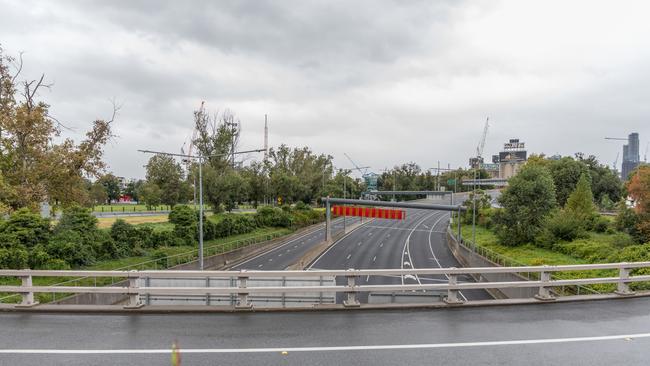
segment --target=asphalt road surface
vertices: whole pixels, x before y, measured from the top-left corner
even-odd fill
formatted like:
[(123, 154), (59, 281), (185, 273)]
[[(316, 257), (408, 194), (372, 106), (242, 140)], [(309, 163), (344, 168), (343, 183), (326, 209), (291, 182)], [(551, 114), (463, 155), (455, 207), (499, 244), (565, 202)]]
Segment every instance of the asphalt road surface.
[(102, 315), (1, 313), (0, 321), (0, 365), (170, 365), (170, 349), (173, 341), (178, 341), (183, 365), (427, 365), (647, 365), (650, 356), (650, 298), (602, 301), (476, 308), (421, 310), (308, 312), (296, 313), (254, 313), (183, 315)]
[[(449, 212), (414, 209), (406, 209), (407, 215), (405, 220), (376, 219), (354, 231), (337, 242), (310, 265), (311, 269), (397, 269), (420, 268), (461, 267), (453, 256), (446, 243), (446, 230), (450, 216)], [(449, 279), (442, 275), (437, 276), (371, 276), (359, 279), (360, 284), (384, 285), (391, 284), (411, 284), (439, 282), (446, 283)], [(472, 300), (490, 299), (489, 294), (481, 290), (467, 290), (460, 293), (461, 298)], [(470, 276), (460, 276), (458, 282), (473, 281)], [(362, 294), (359, 301), (368, 302), (368, 294)], [(337, 283), (345, 284), (346, 278), (338, 278)], [(404, 294), (401, 296), (412, 296), (425, 294)], [(343, 299), (339, 296), (339, 302)]]
[[(297, 262), (309, 249), (325, 240), (325, 229), (323, 224), (321, 228), (302, 234), (295, 238), (289, 239), (281, 245), (259, 255), (253, 257), (229, 269), (233, 270), (239, 270), (243, 269), (250, 270), (284, 270), (289, 266)], [(338, 218), (332, 222), (332, 234), (342, 231), (344, 223), (342, 218)], [(359, 221), (359, 218), (346, 218), (346, 225), (350, 225)]]

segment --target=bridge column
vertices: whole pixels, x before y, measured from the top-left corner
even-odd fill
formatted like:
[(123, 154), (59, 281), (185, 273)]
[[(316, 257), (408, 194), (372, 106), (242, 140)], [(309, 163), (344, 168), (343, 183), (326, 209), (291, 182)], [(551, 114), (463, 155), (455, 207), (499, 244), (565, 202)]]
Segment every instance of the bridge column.
[(346, 293), (347, 299), (343, 301), (344, 307), (360, 307), (360, 303), (357, 298), (356, 293), (356, 274), (354, 269), (347, 269), (351, 274), (346, 274), (348, 290)]
[[(249, 301), (248, 295), (249, 296), (248, 292), (239, 292), (237, 295), (237, 302), (234, 309), (252, 309), (253, 305)], [(239, 289), (247, 289), (247, 282), (249, 277), (244, 275), (238, 276)], [(245, 269), (240, 272), (245, 272)]]
[[(22, 300), (20, 304), (16, 305), (16, 307), (31, 307), (39, 304), (34, 297), (34, 293), (30, 291), (21, 293)], [(20, 276), (21, 280), (21, 287), (32, 287), (33, 285), (32, 276), (30, 275)]]
[[(448, 293), (446, 298), (443, 301), (448, 304), (461, 304), (464, 302), (458, 298), (459, 291), (455, 289), (448, 289)], [(449, 274), (448, 276), (449, 278), (448, 283), (451, 287), (457, 285), (457, 275), (455, 274)]]
[(631, 270), (628, 268), (619, 268), (619, 277), (620, 279), (617, 285), (617, 289), (615, 293), (622, 296), (630, 296), (636, 293), (630, 289), (627, 280), (629, 280)]
[(133, 289), (137, 289), (139, 287), (138, 284), (139, 277), (136, 270), (131, 271), (134, 276), (129, 275), (128, 279), (128, 290), (132, 290), (128, 292), (128, 303), (123, 307), (126, 309), (135, 309), (143, 307), (144, 303), (140, 302), (140, 294), (132, 292)]
[(541, 271), (540, 274), (540, 280), (543, 284), (539, 287), (539, 291), (535, 298), (542, 301), (548, 301), (555, 300), (555, 297), (552, 295), (547, 283), (551, 281), (551, 272)]

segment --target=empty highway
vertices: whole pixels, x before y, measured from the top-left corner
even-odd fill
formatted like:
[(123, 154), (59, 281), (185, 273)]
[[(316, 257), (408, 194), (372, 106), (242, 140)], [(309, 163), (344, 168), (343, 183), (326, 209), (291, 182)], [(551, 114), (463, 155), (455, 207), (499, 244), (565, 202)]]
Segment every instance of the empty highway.
[(134, 315), (23, 314), (0, 313), (0, 365), (170, 365), (170, 346), (176, 340), (180, 348), (183, 365), (371, 365), (589, 365), (647, 365), (650, 354), (650, 298), (640, 298), (589, 302), (429, 310), (356, 311), (272, 313)]
[[(406, 209), (407, 215), (405, 220), (376, 219), (354, 231), (337, 242), (310, 265), (311, 269), (378, 269), (459, 267), (460, 265), (453, 256), (446, 243), (446, 231), (449, 221), (449, 212), (414, 209)], [(359, 279), (362, 284), (409, 284), (431, 282), (448, 282), (445, 276), (420, 276), (388, 277), (372, 276)], [(486, 292), (478, 290), (462, 291), (461, 297), (472, 300), (487, 299), (491, 298)], [(473, 280), (468, 276), (459, 277), (460, 282)], [(338, 278), (339, 283), (344, 284), (346, 278)], [(361, 297), (362, 302), (368, 301), (367, 295)]]

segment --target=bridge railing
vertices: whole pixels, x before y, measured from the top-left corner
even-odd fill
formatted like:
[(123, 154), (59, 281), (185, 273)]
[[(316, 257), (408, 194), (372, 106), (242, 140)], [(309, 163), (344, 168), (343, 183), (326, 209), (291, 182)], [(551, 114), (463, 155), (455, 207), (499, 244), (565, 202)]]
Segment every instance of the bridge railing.
[[(22, 295), (22, 302), (16, 307), (28, 307), (38, 304), (34, 300), (34, 293), (86, 293), (123, 294), (128, 296), (129, 300), (125, 308), (136, 308), (141, 306), (140, 295), (227, 295), (237, 297), (237, 307), (250, 307), (249, 296), (282, 293), (292, 294), (305, 293), (337, 293), (344, 294), (346, 306), (359, 306), (358, 293), (439, 291), (446, 292), (445, 302), (449, 304), (460, 304), (464, 302), (459, 295), (459, 291), (516, 288), (538, 288), (535, 298), (542, 301), (554, 300), (556, 298), (551, 289), (555, 287), (600, 284), (616, 284), (616, 294), (622, 296), (634, 295), (629, 284), (640, 282), (650, 282), (650, 275), (633, 275), (631, 271), (650, 268), (650, 262), (625, 263), (545, 266), (458, 268), (331, 270), (289, 271), (91, 271), (57, 270), (0, 270), (0, 277), (12, 277), (21, 279), (20, 285), (0, 285), (0, 292), (15, 293)], [(126, 280), (127, 286), (92, 287), (88, 286), (33, 286), (33, 277), (103, 277), (122, 278)], [(220, 287), (151, 287), (144, 285), (149, 282), (139, 280), (161, 278), (187, 279), (208, 277), (233, 279), (230, 286)], [(343, 284), (319, 286), (249, 286), (249, 280), (274, 277), (287, 278), (318, 279), (324, 276), (344, 278)], [(459, 282), (459, 275), (478, 275), (492, 273), (520, 273), (522, 272), (536, 273), (538, 280), (524, 281), (492, 282)], [(565, 279), (552, 279), (550, 275), (556, 272), (581, 271), (592, 271), (594, 270), (618, 270), (618, 276), (587, 278)], [(375, 285), (362, 283), (358, 278), (369, 278), (370, 276), (402, 277), (402, 284)], [(443, 283), (406, 283), (405, 279), (412, 279), (416, 276), (444, 276), (447, 280)]]

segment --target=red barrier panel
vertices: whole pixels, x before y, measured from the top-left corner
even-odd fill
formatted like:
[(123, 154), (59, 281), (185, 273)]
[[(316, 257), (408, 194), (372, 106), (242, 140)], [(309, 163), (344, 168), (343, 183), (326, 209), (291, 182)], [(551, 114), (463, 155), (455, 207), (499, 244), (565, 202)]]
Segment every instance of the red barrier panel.
[(346, 216), (363, 217), (374, 218), (389, 219), (402, 220), (406, 218), (406, 212), (403, 210), (388, 209), (371, 207), (373, 208), (366, 207), (350, 206), (338, 206), (334, 205), (336, 206), (332, 206), (331, 210), (334, 215), (341, 216)]

